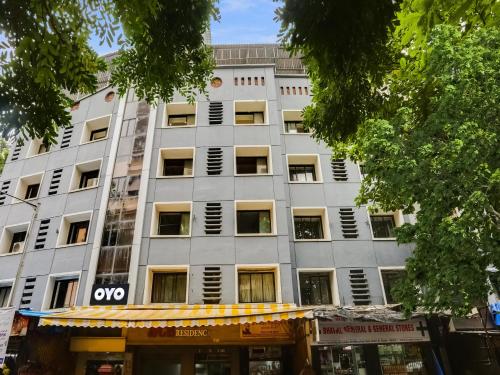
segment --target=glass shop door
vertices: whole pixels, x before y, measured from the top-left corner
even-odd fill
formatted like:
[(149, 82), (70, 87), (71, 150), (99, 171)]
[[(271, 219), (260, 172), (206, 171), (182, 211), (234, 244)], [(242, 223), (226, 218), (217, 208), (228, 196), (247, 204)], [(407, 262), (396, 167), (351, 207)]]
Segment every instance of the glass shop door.
[(319, 353), (321, 369), (321, 375), (367, 375), (366, 364), (363, 349), (361, 346), (348, 345), (350, 346), (327, 346), (319, 348)]

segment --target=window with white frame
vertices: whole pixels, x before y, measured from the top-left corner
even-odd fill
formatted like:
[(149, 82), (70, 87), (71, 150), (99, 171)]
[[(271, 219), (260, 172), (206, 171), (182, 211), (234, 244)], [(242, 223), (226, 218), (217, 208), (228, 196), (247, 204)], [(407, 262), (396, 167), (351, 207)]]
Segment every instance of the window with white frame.
[(28, 149), (27, 156), (27, 157), (31, 157), (49, 152), (50, 150), (50, 145), (45, 143), (44, 142), (43, 140), (39, 139), (35, 139), (33, 140), (32, 140)]
[(271, 174), (271, 152), (269, 146), (235, 146), (235, 175), (267, 175)]
[(35, 199), (38, 197), (44, 173), (39, 173), (27, 176), (24, 176), (19, 179), (15, 194), (14, 195), (18, 198), (27, 200), (31, 199)]
[(330, 240), (329, 223), (326, 208), (322, 207), (306, 208), (292, 208), (292, 212), (294, 224), (294, 236), (296, 241), (326, 240)]
[(401, 280), (406, 276), (406, 271), (403, 269), (381, 269), (380, 272), (384, 291), (385, 301), (386, 304), (394, 304), (399, 302), (395, 299), (394, 292), (394, 286)]
[(275, 224), (274, 201), (235, 201), (236, 217), (236, 235), (270, 235), (275, 233)]
[(25, 241), (29, 227), (29, 223), (20, 223), (22, 224), (11, 225), (4, 227), (2, 232), (2, 236), (0, 240), (0, 254), (13, 254), (18, 253), (23, 251), (25, 247)]
[(7, 307), (9, 306), (10, 299), (12, 288), (12, 284), (10, 283), (4, 283), (0, 282), (0, 308)]
[(289, 181), (292, 183), (306, 183), (321, 182), (322, 180), (320, 161), (319, 155), (315, 154), (309, 155), (287, 155), (287, 159), (289, 176)]
[(191, 202), (155, 202), (153, 208), (153, 215), (151, 231), (151, 235), (157, 237), (165, 236), (166, 237), (186, 237), (191, 235), (191, 214), (192, 206)]
[(88, 232), (90, 228), (90, 222), (92, 214), (90, 210), (89, 212), (85, 212), (67, 215), (62, 217), (58, 238), (57, 245), (59, 247), (63, 246), (85, 244), (87, 241), (88, 236)]
[(108, 136), (109, 125), (111, 120), (111, 115), (108, 115), (94, 119), (88, 120), (84, 124), (82, 133), (81, 144), (102, 140), (107, 138)]
[(71, 275), (73, 276), (59, 277), (55, 277), (51, 278), (52, 290), (50, 300), (49, 309), (53, 309), (68, 308), (74, 306), (76, 301), (78, 288), (79, 280), (78, 276)]
[(169, 127), (196, 126), (196, 104), (182, 103), (170, 103), (166, 105), (165, 112), (166, 121), (165, 126)]
[(289, 134), (306, 134), (311, 133), (304, 128), (302, 113), (302, 111), (298, 110), (284, 110), (283, 113), (284, 129), (284, 133)]
[(254, 269), (238, 268), (238, 303), (270, 303), (277, 302), (277, 284), (278, 282), (275, 268), (268, 268)]
[(254, 101), (235, 101), (234, 104), (235, 113), (234, 114), (234, 121), (235, 125), (262, 125), (266, 124), (267, 120), (267, 105), (266, 101), (262, 100), (256, 100)]
[(151, 273), (151, 290), (150, 303), (187, 303), (187, 285), (188, 279), (187, 270), (153, 270)]
[(194, 157), (195, 149), (193, 148), (165, 148), (159, 150), (159, 158), (157, 174), (158, 177), (193, 177), (193, 172)]
[(75, 165), (73, 172), (72, 179), (70, 185), (70, 192), (75, 191), (92, 188), (98, 186), (100, 172), (102, 161), (101, 159), (86, 162)]
[(333, 304), (332, 281), (332, 272), (326, 271), (327, 272), (319, 271), (299, 271), (299, 281), (301, 301), (301, 305), (324, 305)]
[(396, 237), (395, 232), (395, 228), (401, 226), (404, 222), (403, 216), (400, 210), (395, 212), (379, 212), (370, 214), (370, 222), (372, 233), (374, 239), (393, 239)]

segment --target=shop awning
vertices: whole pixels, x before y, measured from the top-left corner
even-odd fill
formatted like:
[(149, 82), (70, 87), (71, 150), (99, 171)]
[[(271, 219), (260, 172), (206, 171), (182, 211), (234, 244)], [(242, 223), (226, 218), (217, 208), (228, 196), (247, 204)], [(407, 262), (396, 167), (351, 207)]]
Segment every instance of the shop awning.
[(251, 323), (256, 323), (304, 318), (312, 318), (312, 309), (298, 307), (294, 304), (248, 304), (226, 305), (169, 305), (156, 304), (152, 305), (105, 306), (75, 307), (65, 311), (51, 314), (41, 318), (39, 325), (46, 325), (76, 327), (131, 328), (214, 326)]

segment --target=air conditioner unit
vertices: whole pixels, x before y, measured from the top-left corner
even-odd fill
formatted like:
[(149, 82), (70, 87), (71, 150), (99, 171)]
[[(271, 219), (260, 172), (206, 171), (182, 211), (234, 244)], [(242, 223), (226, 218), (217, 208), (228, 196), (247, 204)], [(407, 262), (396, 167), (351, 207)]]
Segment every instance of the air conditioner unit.
[(24, 241), (22, 242), (17, 242), (13, 244), (12, 249), (12, 253), (24, 251), (23, 250), (25, 242)]

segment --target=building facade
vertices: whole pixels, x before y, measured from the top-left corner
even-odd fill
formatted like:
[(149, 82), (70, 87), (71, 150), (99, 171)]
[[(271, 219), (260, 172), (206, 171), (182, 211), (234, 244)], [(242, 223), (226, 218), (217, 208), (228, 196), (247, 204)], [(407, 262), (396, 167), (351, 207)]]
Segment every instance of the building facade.
[[(101, 90), (78, 101), (71, 110), (72, 126), (61, 130), (58, 143), (48, 149), (37, 139), (13, 146), (0, 179), (0, 191), (38, 205), (38, 209), (7, 195), (0, 195), (0, 305), (51, 313), (67, 307), (106, 304), (106, 292), (95, 292), (104, 285), (126, 286), (116, 297), (123, 303), (141, 305), (162, 304), (282, 304), (338, 306), (384, 305), (393, 303), (390, 287), (403, 271), (412, 246), (396, 244), (393, 229), (414, 219), (397, 211), (370, 215), (366, 207), (354, 206), (362, 177), (360, 166), (347, 160), (332, 159), (331, 150), (302, 128), (301, 110), (311, 102), (311, 86), (299, 59), (289, 57), (280, 47), (272, 45), (214, 46), (217, 63), (207, 96), (199, 94), (193, 104), (177, 93), (171, 102), (151, 106), (139, 100), (131, 90), (122, 99), (106, 83), (107, 77), (101, 77)], [(295, 341), (283, 335), (281, 347), (261, 341), (235, 349), (192, 349), (196, 343), (207, 344), (202, 338), (184, 344), (190, 349), (166, 352), (161, 344), (170, 344), (168, 331), (146, 336), (138, 331), (125, 345), (137, 345), (132, 358), (144, 368), (156, 368), (163, 357), (167, 373), (194, 373), (186, 369), (194, 361), (200, 374), (213, 362), (232, 373), (280, 373), (266, 367), (252, 372), (258, 358), (282, 363), (270, 366), (284, 374), (293, 372), (284, 368), (293, 362)], [(313, 347), (312, 359), (317, 370), (329, 375), (336, 368), (363, 374), (367, 357), (378, 356), (379, 373), (388, 373), (393, 362), (423, 374), (424, 350), (417, 344), (407, 343), (351, 348), (351, 342)], [(102, 366), (102, 354), (85, 354), (77, 358), (80, 373), (91, 373), (90, 366)], [(127, 361), (127, 353), (106, 360), (112, 364)], [(141, 345), (150, 343), (149, 351)]]

